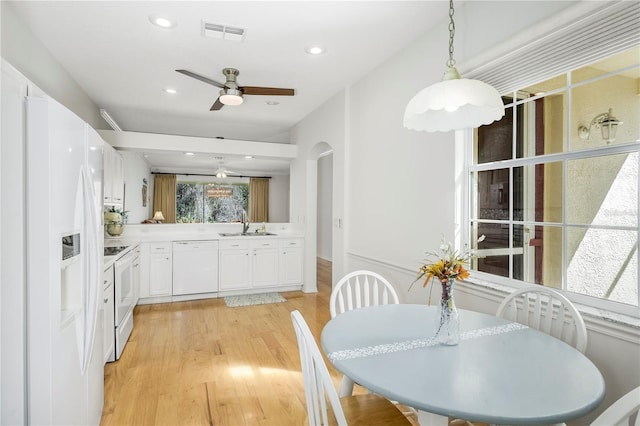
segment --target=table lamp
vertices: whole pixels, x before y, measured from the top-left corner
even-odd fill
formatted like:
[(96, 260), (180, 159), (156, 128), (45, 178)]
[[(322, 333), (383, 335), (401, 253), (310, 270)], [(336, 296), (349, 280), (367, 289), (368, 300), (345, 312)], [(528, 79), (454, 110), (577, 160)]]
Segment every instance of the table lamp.
[(159, 222), (157, 223), (162, 223), (165, 219), (161, 211), (157, 211), (154, 213), (153, 220)]

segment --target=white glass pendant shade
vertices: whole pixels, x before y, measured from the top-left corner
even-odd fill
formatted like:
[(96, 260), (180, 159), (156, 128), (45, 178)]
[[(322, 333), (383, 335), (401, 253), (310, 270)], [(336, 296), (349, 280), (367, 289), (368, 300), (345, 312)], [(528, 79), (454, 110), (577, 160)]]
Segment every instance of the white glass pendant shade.
[(504, 105), (499, 93), (491, 86), (478, 80), (455, 78), (441, 81), (422, 90), (412, 98), (405, 109), (404, 120), (404, 127), (414, 130), (432, 132), (438, 131), (443, 132), (468, 128), (474, 128), (491, 123), (504, 117)]

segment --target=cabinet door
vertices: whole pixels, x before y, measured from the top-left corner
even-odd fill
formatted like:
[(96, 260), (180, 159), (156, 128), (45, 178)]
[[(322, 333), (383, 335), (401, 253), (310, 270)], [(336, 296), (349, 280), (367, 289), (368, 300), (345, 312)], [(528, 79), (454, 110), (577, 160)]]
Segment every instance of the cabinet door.
[(149, 296), (170, 296), (172, 292), (172, 262), (171, 255), (166, 253), (159, 253), (155, 254), (151, 254), (149, 260)]
[(220, 251), (220, 262), (219, 266), (220, 272), (220, 291), (224, 290), (245, 289), (250, 287), (250, 275), (249, 250), (245, 249), (237, 250), (225, 249)]
[(115, 149), (108, 144), (104, 144), (104, 149), (104, 200), (104, 204), (111, 205), (122, 205), (124, 198), (123, 158)]
[(302, 284), (303, 274), (303, 250), (299, 247), (295, 247), (291, 248), (283, 248), (281, 252), (281, 259), (280, 280), (281, 284)]
[(261, 287), (276, 286), (278, 283), (278, 250), (275, 248), (253, 249), (252, 264), (252, 287)]
[(112, 189), (112, 200), (114, 204), (118, 204), (122, 205), (124, 201), (124, 187), (123, 164), (123, 159), (120, 153), (114, 150), (112, 154), (112, 170), (113, 174)]
[(113, 178), (113, 168), (112, 163), (113, 159), (112, 154), (114, 150), (109, 144), (105, 144), (103, 148), (104, 175), (103, 190), (103, 194), (104, 204), (113, 204), (113, 184), (112, 186)]

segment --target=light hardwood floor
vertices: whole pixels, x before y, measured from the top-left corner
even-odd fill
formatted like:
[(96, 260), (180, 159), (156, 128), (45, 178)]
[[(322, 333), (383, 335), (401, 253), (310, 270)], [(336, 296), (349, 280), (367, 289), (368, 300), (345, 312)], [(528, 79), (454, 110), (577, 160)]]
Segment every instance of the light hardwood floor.
[[(297, 309), (302, 313), (317, 339), (329, 317), (328, 301), (330, 296), (331, 266), (329, 262), (318, 260), (318, 293), (306, 294), (299, 292), (281, 293), (288, 301), (280, 303), (231, 308), (225, 306), (223, 298), (166, 304), (136, 306), (133, 332), (120, 360), (105, 366), (105, 403), (101, 425), (307, 425), (305, 398), (297, 345), (289, 313)], [(340, 375), (330, 367), (337, 387)]]

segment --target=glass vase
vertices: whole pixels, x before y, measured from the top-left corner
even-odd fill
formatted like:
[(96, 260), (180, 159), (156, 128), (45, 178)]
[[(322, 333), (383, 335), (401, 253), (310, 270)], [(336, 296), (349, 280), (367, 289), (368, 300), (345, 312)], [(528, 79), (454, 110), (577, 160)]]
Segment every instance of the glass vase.
[(454, 279), (450, 279), (441, 283), (442, 285), (442, 293), (440, 305), (440, 311), (437, 319), (435, 340), (439, 343), (445, 345), (457, 345), (460, 341), (460, 327), (459, 314), (455, 305), (453, 294)]

